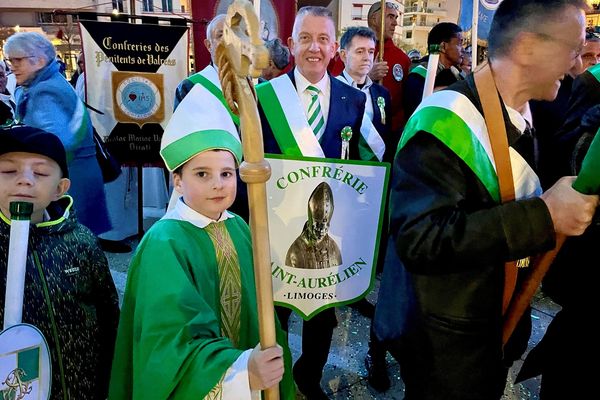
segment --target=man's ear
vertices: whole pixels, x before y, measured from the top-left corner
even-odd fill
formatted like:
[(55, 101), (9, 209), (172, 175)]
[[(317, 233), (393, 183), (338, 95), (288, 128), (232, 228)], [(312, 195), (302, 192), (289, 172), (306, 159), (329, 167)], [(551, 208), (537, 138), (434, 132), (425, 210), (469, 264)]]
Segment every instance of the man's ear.
[(209, 39), (207, 37), (203, 42), (206, 48), (209, 52), (210, 54), (211, 50), (211, 43)]
[(344, 64), (346, 64), (346, 60), (347, 54), (345, 49), (340, 49), (339, 51), (340, 57)]
[(526, 66), (537, 65), (539, 62), (536, 56), (536, 51), (539, 47), (539, 40), (536, 34), (528, 32), (520, 32), (513, 41), (513, 45), (511, 49), (510, 56), (517, 64)]
[[(377, 32), (379, 29), (379, 25), (377, 22), (379, 20), (379, 23), (381, 22), (379, 13), (373, 13), (368, 21), (368, 22), (369, 27), (377, 27), (377, 29), (372, 29), (375, 30), (377, 34)], [(379, 14), (379, 19), (377, 17)]]
[(71, 181), (67, 178), (61, 178), (57, 186), (56, 191), (55, 200), (57, 200), (60, 198), (67, 192), (71, 185)]
[(289, 38), (288, 36), (287, 42), (288, 48), (292, 53), (293, 55), (294, 42), (293, 38), (290, 36)]

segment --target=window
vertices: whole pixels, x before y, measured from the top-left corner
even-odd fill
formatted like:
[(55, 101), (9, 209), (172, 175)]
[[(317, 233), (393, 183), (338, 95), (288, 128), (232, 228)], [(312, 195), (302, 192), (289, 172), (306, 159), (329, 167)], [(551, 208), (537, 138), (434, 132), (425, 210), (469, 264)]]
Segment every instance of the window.
[(115, 9), (120, 12), (124, 12), (123, 4), (123, 0), (112, 0), (112, 5), (114, 10)]
[(152, 12), (154, 11), (153, 0), (143, 0), (143, 11), (148, 12)]
[(412, 37), (412, 31), (407, 31), (406, 34), (406, 39), (411, 39)]
[(162, 0), (162, 11), (165, 12), (173, 12), (173, 9), (172, 0)]
[(51, 13), (53, 12), (41, 12), (39, 13), (38, 14), (38, 22), (41, 24), (66, 24), (67, 22), (67, 16), (63, 14), (62, 15)]
[(351, 17), (352, 15), (352, 20), (361, 20), (362, 18), (362, 5), (358, 4), (353, 4), (352, 8)]

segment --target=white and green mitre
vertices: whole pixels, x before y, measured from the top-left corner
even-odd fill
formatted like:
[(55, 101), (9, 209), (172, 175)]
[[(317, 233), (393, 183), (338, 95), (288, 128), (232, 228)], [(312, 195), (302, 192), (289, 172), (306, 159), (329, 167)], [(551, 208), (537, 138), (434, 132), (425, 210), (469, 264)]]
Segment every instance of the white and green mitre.
[[(418, 132), (426, 132), (433, 135), (464, 161), (480, 180), (490, 194), (496, 201), (500, 202), (500, 195), (495, 163), (488, 132), (483, 115), (464, 94), (451, 90), (444, 90), (435, 93), (423, 100), (410, 118), (406, 125), (398, 147), (399, 152)], [(516, 199), (520, 199), (538, 196), (543, 192), (538, 177), (523, 157), (513, 148), (509, 147), (510, 156)], [(512, 121), (518, 127), (520, 118), (523, 127), (525, 123), (521, 116), (514, 110), (507, 108)]]
[(239, 166), (242, 158), (242, 146), (237, 130), (225, 106), (202, 85), (194, 85), (192, 89), (179, 105), (173, 114), (162, 136), (160, 154), (169, 170), (173, 171), (184, 164), (196, 155), (204, 151), (213, 150), (226, 150), (232, 152)]
[(203, 86), (224, 105), (228, 112), (234, 123), (239, 126), (240, 123), (239, 116), (235, 115), (230, 109), (223, 94), (219, 76), (215, 67), (211, 63), (202, 70), (194, 74), (187, 79), (195, 85), (199, 84)]

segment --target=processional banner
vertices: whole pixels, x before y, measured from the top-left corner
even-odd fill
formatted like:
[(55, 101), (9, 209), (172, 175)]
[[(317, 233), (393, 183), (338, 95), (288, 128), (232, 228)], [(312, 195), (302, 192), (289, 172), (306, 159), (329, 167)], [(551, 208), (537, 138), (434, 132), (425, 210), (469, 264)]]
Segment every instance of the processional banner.
[(173, 112), (174, 97), (177, 86), (188, 74), (188, 57), (189, 40), (187, 27), (116, 22), (81, 21), (80, 26), (85, 63), (86, 103), (102, 113), (90, 111), (92, 122), (99, 134), (105, 141), (111, 153), (121, 162), (138, 162), (162, 165), (159, 155), (160, 143), (163, 131)]
[[(495, 12), (502, 0), (479, 0), (479, 13), (477, 35), (479, 45), (487, 45), (487, 42), (492, 20)], [(473, 19), (473, 0), (461, 0), (460, 5), (458, 24), (466, 34), (471, 31)]]
[(271, 178), (267, 183), (267, 194), (274, 300), (276, 304), (293, 309), (306, 319), (327, 308), (354, 302), (367, 295), (374, 285), (375, 269), (381, 234), (390, 164), (382, 163), (316, 158), (294, 158), (287, 156), (266, 155), (272, 170)]

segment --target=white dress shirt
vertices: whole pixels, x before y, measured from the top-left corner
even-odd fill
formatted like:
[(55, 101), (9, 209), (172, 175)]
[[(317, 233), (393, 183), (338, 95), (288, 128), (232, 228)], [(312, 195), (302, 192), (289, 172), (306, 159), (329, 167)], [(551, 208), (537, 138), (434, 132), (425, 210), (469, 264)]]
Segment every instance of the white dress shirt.
[(297, 67), (294, 70), (294, 75), (297, 91), (302, 105), (306, 114), (312, 98), (310, 94), (306, 92), (306, 88), (309, 86), (317, 87), (320, 91), (319, 95), (319, 101), (321, 106), (321, 110), (325, 121), (325, 130), (327, 122), (330, 106), (330, 101), (331, 85), (328, 73), (326, 73), (320, 81), (314, 84), (308, 81), (299, 71)]

